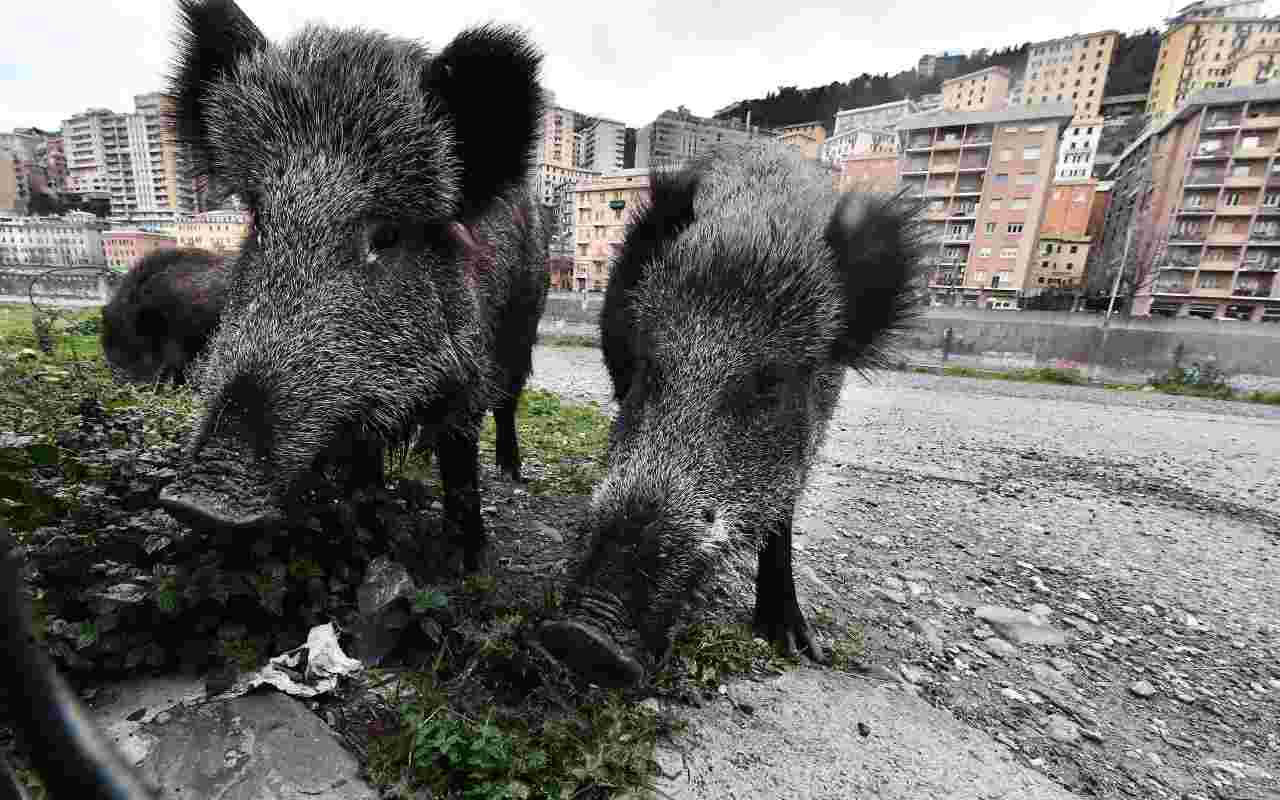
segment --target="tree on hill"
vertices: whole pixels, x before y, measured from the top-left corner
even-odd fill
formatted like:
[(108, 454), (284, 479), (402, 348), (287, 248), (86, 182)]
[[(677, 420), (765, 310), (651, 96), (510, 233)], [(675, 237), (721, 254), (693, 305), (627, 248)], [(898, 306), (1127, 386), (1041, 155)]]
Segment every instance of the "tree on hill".
[[(892, 75), (863, 73), (844, 83), (834, 82), (827, 85), (803, 89), (793, 86), (780, 87), (761, 98), (739, 101), (716, 116), (721, 118), (742, 117), (750, 110), (752, 123), (765, 127), (777, 127), (819, 120), (832, 132), (836, 111), (864, 107), (939, 92), (942, 81), (953, 74), (964, 74), (994, 66), (1004, 66), (1015, 80), (1021, 77), (1030, 48), (1029, 42), (989, 51), (981, 50), (969, 54), (958, 62), (953, 73), (922, 78), (913, 68)], [(1120, 37), (1105, 91), (1106, 95), (1127, 94), (1145, 92), (1150, 83), (1159, 47), (1159, 33), (1154, 28)]]

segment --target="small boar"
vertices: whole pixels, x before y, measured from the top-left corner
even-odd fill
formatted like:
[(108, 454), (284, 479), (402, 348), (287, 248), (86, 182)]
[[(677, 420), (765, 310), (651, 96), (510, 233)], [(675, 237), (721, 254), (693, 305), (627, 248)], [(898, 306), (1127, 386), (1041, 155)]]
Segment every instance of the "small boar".
[(102, 310), (101, 342), (105, 358), (116, 375), (127, 380), (142, 383), (159, 383), (170, 379), (177, 385), (185, 384), (188, 367), (204, 351), (218, 324), (226, 299), (228, 271), (223, 257), (199, 249), (166, 249), (147, 254), (126, 274), (113, 298)]
[(920, 247), (916, 211), (899, 196), (836, 195), (822, 169), (775, 145), (753, 144), (721, 151), (682, 170), (654, 172), (651, 199), (631, 222), (611, 271), (600, 321), (604, 357), (619, 410), (610, 438), (607, 475), (593, 493), (588, 518), (590, 541), (573, 579), (562, 617), (543, 624), (538, 635), (545, 649), (579, 674), (603, 685), (639, 682), (669, 643), (669, 631), (708, 577), (733, 552), (758, 551), (754, 626), (762, 637), (820, 660), (796, 596), (791, 560), (793, 514), (843, 387), (847, 369), (874, 365), (882, 338), (907, 317), (907, 288), (917, 272)]
[(373, 32), (308, 26), (281, 44), (272, 44), (233, 2), (180, 0), (181, 34), (171, 90), (175, 128), (204, 173), (248, 203), (253, 223), (231, 271), (227, 307), (200, 374), (206, 408), (188, 449), (193, 462), (239, 464), (239, 485), (222, 484), (194, 469), (165, 489), (160, 502), (173, 516), (197, 526), (254, 527), (287, 512), (314, 477), (337, 461), (358, 465), (371, 482), (380, 482), (384, 449), (412, 444), (435, 451), (444, 485), (447, 521), (462, 541), (466, 569), (479, 567), (485, 541), (478, 482), (478, 436), (485, 411), (495, 410), (499, 466), (515, 479), (521, 474), (514, 409), (531, 368), (532, 348), (547, 292), (546, 231), (526, 184), (544, 99), (538, 80), (541, 56), (520, 32), (489, 24), (464, 31), (436, 54), (414, 42)]

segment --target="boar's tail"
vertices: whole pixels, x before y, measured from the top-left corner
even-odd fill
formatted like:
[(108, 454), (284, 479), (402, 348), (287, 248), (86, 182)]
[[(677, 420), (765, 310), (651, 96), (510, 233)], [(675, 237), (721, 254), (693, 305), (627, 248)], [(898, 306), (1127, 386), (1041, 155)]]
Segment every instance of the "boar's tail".
[(925, 231), (921, 221), (921, 205), (900, 191), (890, 195), (852, 192), (841, 198), (826, 228), (825, 239), (833, 253), (844, 304), (842, 327), (834, 345), (834, 359), (854, 368), (881, 366), (887, 362), (886, 341), (913, 317), (911, 288), (921, 271)]
[[(3, 635), (4, 658), (0, 660), (0, 681), (8, 691), (8, 702), (15, 722), (46, 787), (54, 797), (93, 800), (152, 800), (155, 796), (122, 759), (110, 741), (99, 730), (31, 636), (30, 614), (21, 592), (22, 585), (11, 535), (0, 525), (0, 631)], [(8, 786), (0, 785), (0, 797), (14, 796), (13, 775), (0, 758), (0, 782), (10, 781)]]

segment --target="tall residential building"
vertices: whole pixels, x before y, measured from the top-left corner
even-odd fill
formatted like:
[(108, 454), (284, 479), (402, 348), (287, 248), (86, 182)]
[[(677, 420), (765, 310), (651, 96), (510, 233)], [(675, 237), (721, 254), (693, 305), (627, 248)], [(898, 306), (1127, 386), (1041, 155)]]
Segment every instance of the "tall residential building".
[(20, 217), (0, 218), (0, 264), (64, 266), (99, 265), (104, 263), (103, 233), (106, 223), (86, 213), (74, 213), (61, 217)]
[(939, 54), (928, 54), (923, 56), (918, 60), (916, 71), (919, 77), (930, 78), (937, 76), (945, 78), (954, 74), (957, 68), (965, 59), (964, 53), (944, 52)]
[(824, 143), (826, 139), (826, 128), (818, 122), (809, 122), (786, 126), (780, 129), (776, 133), (778, 139), (782, 144), (794, 148), (807, 160), (818, 160)]
[(1070, 104), (1046, 104), (993, 111), (929, 113), (910, 117), (897, 124), (901, 139), (900, 177), (909, 194), (927, 199), (926, 217), (935, 247), (929, 258), (929, 288), (934, 303), (1003, 308), (1018, 307), (1037, 248), (1038, 237), (1053, 176), (1059, 141), (1072, 113)]
[[(1280, 321), (1280, 182), (1280, 96), (1280, 84), (1208, 89), (1194, 95), (1171, 117), (1136, 141), (1113, 168), (1115, 209), (1107, 216), (1106, 250), (1098, 266), (1110, 282), (1123, 261), (1123, 286), (1134, 293), (1133, 314)], [(1123, 259), (1125, 238), (1132, 229), (1128, 260)]]
[(663, 111), (652, 123), (639, 129), (637, 134), (636, 167), (641, 168), (677, 163), (724, 145), (738, 144), (767, 135), (757, 127), (739, 119), (721, 120), (704, 118), (694, 115), (681, 105), (676, 111)]
[(980, 111), (1001, 109), (1007, 106), (1010, 82), (1010, 72), (1006, 67), (995, 66), (952, 78), (942, 83), (943, 109), (949, 111)]
[(550, 105), (544, 111), (538, 162), (569, 169), (575, 168), (574, 153), (574, 127), (575, 111), (558, 106)]
[(576, 189), (576, 231), (577, 251), (575, 255), (574, 288), (579, 291), (602, 291), (607, 286), (610, 260), (621, 246), (626, 225), (631, 215), (648, 197), (651, 170), (647, 167), (624, 170), (610, 174), (585, 178), (578, 182)]
[(63, 122), (63, 145), (66, 151), (68, 190), (78, 193), (109, 192), (112, 218), (117, 221), (138, 224), (174, 223), (180, 216), (194, 211), (195, 198), (187, 164), (172, 136), (162, 123), (167, 98), (161, 93), (135, 95), (135, 113), (117, 114), (105, 109), (90, 109)]
[(1074, 109), (1074, 116), (1062, 147), (1054, 178), (1059, 181), (1085, 181), (1093, 176), (1095, 161), (1103, 133), (1103, 94), (1120, 35), (1117, 31), (1099, 31), (1032, 44), (1030, 48), (1019, 103), (1029, 106), (1047, 103), (1070, 103)]
[(1173, 113), (1194, 93), (1205, 88), (1220, 88), (1255, 83), (1261, 69), (1270, 81), (1268, 50), (1280, 46), (1280, 17), (1262, 17), (1262, 4), (1258, 2), (1220, 3), (1201, 2), (1190, 4), (1173, 17), (1163, 35), (1147, 101), (1147, 112), (1161, 121)]
[(623, 123), (603, 118), (599, 118), (581, 132), (581, 154), (577, 166), (586, 170), (597, 173), (605, 173), (624, 168), (626, 137), (626, 127)]

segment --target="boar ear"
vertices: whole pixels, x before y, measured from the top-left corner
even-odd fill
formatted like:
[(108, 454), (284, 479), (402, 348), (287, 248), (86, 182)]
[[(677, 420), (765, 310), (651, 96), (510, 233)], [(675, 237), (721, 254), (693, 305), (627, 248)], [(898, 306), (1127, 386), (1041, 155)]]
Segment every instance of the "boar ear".
[(615, 398), (620, 402), (629, 390), (635, 355), (630, 333), (633, 327), (630, 293), (643, 279), (647, 269), (661, 260), (668, 247), (695, 221), (695, 198), (703, 173), (702, 165), (696, 164), (680, 171), (654, 170), (650, 176), (650, 196), (628, 223), (621, 250), (612, 263), (600, 319), (603, 355), (614, 385)]
[(439, 98), (452, 120), (457, 140), (455, 149), (462, 166), (462, 213), (465, 220), (483, 211), (497, 197), (526, 179), (542, 118), (544, 98), (538, 80), (542, 56), (523, 34), (510, 27), (485, 25), (463, 31), (430, 62), (423, 80), (423, 90)]
[(923, 250), (919, 205), (910, 201), (900, 192), (894, 195), (865, 194), (854, 192), (841, 198), (826, 228), (825, 239), (833, 254), (844, 306), (840, 332), (835, 341), (833, 356), (837, 361), (853, 367), (874, 365), (885, 358), (879, 347), (886, 334), (892, 334), (910, 320), (912, 313), (910, 289), (919, 274)]
[(191, 147), (200, 173), (207, 175), (214, 174), (205, 114), (210, 84), (228, 75), (234, 68), (238, 59), (265, 47), (268, 41), (256, 26), (232, 0), (178, 0), (179, 29), (177, 36), (177, 53), (169, 79), (169, 93), (172, 103), (170, 122), (179, 140)]

